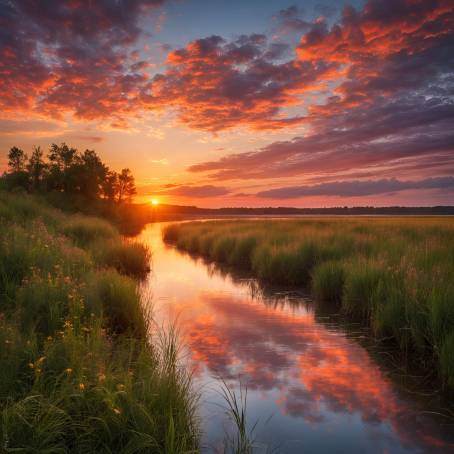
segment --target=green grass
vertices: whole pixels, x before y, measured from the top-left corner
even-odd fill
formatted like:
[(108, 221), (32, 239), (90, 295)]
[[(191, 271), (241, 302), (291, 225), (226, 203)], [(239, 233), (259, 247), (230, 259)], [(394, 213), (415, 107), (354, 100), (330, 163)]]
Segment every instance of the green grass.
[(209, 259), (244, 268), (263, 280), (276, 284), (310, 287), (317, 300), (335, 302), (345, 315), (370, 326), (377, 339), (395, 342), (407, 357), (429, 373), (436, 371), (447, 388), (454, 390), (454, 277), (454, 220), (449, 217), (382, 217), (370, 218), (312, 217), (298, 220), (248, 220), (196, 222), (169, 225), (164, 232), (164, 240), (191, 253), (202, 255)]
[(92, 254), (95, 260), (100, 266), (104, 266), (114, 268), (121, 273), (142, 278), (150, 269), (151, 252), (147, 246), (141, 243), (129, 241), (118, 242), (116, 239), (109, 241), (98, 241), (92, 249)]
[(142, 275), (149, 268), (149, 251), (144, 246), (124, 240), (114, 228), (103, 220), (79, 215), (68, 215), (49, 207), (39, 199), (25, 195), (0, 192), (0, 452), (47, 453), (189, 453), (197, 450), (198, 432), (195, 416), (195, 398), (188, 373), (178, 365), (176, 337), (172, 332), (165, 333), (151, 327), (135, 280), (127, 275)]
[(323, 262), (316, 266), (312, 274), (312, 290), (314, 295), (317, 299), (322, 301), (340, 303), (344, 286), (345, 278), (345, 271), (342, 263), (334, 261), (326, 261), (328, 262)]

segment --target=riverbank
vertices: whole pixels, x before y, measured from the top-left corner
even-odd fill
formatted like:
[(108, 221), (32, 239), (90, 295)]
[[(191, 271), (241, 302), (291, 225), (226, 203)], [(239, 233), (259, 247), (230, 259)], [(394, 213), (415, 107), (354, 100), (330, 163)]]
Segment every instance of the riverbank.
[(138, 290), (138, 278), (147, 273), (150, 261), (150, 251), (142, 244), (125, 240), (111, 224), (98, 218), (64, 213), (49, 206), (36, 197), (0, 192), (0, 381), (1, 443), (3, 452), (163, 452), (191, 452), (197, 447), (198, 431), (194, 421), (194, 399), (190, 386), (190, 377), (177, 366), (175, 335), (158, 333), (150, 326), (149, 318)]
[(276, 284), (310, 287), (317, 299), (337, 304), (346, 316), (370, 326), (376, 338), (385, 342), (392, 342), (400, 348), (404, 357), (421, 369), (440, 378), (446, 390), (451, 393), (454, 387), (454, 287), (454, 221), (449, 218), (383, 218), (377, 219), (311, 218), (303, 220), (286, 220), (197, 222), (171, 225), (164, 232), (165, 241), (175, 243), (180, 249), (205, 256), (212, 260), (246, 269), (262, 280)]

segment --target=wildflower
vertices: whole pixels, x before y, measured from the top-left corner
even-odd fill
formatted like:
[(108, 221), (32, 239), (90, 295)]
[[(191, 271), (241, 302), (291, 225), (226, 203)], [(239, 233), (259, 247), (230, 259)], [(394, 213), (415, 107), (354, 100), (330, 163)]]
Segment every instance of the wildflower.
[(37, 362), (37, 364), (41, 364), (46, 358), (46, 356), (43, 356), (39, 358)]
[(85, 384), (83, 383), (79, 383), (79, 389), (80, 391), (84, 391), (85, 389)]
[(52, 341), (53, 340), (52, 336), (48, 336), (47, 339), (48, 341)]
[(99, 373), (98, 376), (98, 380), (100, 381), (104, 381), (106, 379), (106, 375), (103, 373)]
[(66, 368), (64, 371), (65, 373), (69, 375), (71, 374), (73, 370), (70, 368)]
[(125, 389), (125, 388), (124, 384), (117, 384), (117, 390), (121, 391)]
[(31, 363), (28, 363), (29, 368), (34, 369), (35, 365), (34, 364), (30, 362)]
[(115, 414), (120, 415), (121, 413), (121, 411), (117, 408), (113, 408), (114, 413), (117, 413)]

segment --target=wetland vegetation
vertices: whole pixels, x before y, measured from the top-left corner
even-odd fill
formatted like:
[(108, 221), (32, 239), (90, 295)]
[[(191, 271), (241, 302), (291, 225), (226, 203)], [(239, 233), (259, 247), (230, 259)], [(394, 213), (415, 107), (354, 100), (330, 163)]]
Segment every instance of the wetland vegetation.
[(147, 452), (166, 453), (191, 452), (197, 447), (198, 433), (194, 415), (195, 400), (189, 375), (178, 366), (176, 337), (174, 332), (161, 333), (151, 325), (145, 302), (139, 292), (137, 279), (148, 271), (151, 253), (145, 245), (124, 239), (112, 225), (104, 220), (79, 214), (68, 214), (51, 207), (36, 196), (0, 192), (0, 409), (1, 419), (0, 440), (2, 452), (79, 453), (138, 453)]
[(367, 325), (378, 340), (397, 346), (404, 358), (432, 377), (434, 373), (451, 396), (454, 388), (454, 222), (452, 218), (431, 217), (379, 218), (310, 218), (295, 220), (236, 220), (197, 222), (169, 225), (164, 232), (164, 240), (190, 253), (204, 256), (212, 260), (248, 270), (261, 280), (276, 284), (310, 288), (317, 299), (336, 304), (344, 315)]

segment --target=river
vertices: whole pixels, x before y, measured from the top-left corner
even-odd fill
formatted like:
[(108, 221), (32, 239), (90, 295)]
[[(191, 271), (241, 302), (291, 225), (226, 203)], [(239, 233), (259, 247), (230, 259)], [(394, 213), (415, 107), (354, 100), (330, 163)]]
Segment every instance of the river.
[(452, 419), (435, 415), (443, 404), (437, 401), (434, 412), (434, 397), (424, 397), (422, 392), (409, 391), (396, 377), (399, 373), (398, 364), (391, 368), (386, 352), (376, 351), (368, 340), (367, 332), (357, 325), (345, 323), (334, 309), (321, 308), (302, 292), (289, 289), (264, 289), (253, 279), (222, 269), (199, 258), (194, 258), (163, 243), (161, 233), (163, 223), (149, 224), (137, 238), (150, 246), (153, 254), (152, 271), (143, 285), (143, 291), (151, 295), (154, 315), (159, 324), (177, 319), (184, 350), (183, 361), (193, 370), (195, 387), (201, 394), (199, 409), (203, 433), (202, 442), (203, 452), (220, 452), (226, 435), (230, 428), (220, 393), (220, 378), (238, 393), (241, 382), (247, 390), (247, 419), (250, 427), (255, 424), (256, 452), (303, 453), (454, 453), (454, 428)]

